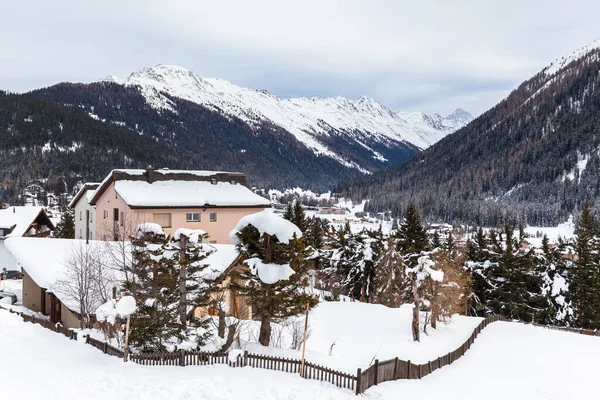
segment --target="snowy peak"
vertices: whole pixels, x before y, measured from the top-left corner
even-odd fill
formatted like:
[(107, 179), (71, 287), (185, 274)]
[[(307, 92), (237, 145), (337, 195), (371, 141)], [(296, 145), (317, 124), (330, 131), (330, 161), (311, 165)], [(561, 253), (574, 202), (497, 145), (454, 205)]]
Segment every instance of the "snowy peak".
[(571, 53), (556, 60), (546, 67), (543, 71), (546, 75), (550, 76), (555, 74), (564, 68), (569, 64), (574, 61), (584, 57), (591, 52), (595, 50), (600, 49), (600, 38), (591, 44), (578, 49)]
[[(423, 149), (463, 126), (472, 118), (469, 114), (460, 109), (445, 119), (436, 114), (430, 116), (420, 113), (394, 113), (371, 97), (363, 96), (356, 100), (339, 97), (304, 97), (283, 99), (266, 91), (237, 86), (223, 79), (200, 77), (188, 69), (171, 65), (159, 65), (132, 73), (125, 81), (112, 76), (108, 80), (119, 84), (137, 86), (150, 105), (159, 110), (175, 110), (171, 98), (176, 97), (201, 105), (230, 117), (237, 117), (254, 128), (266, 124), (277, 126), (291, 133), (299, 141), (316, 154), (328, 156), (346, 166), (366, 172), (356, 161), (340, 154), (327, 138), (332, 135), (343, 135), (346, 141), (370, 149), (366, 142), (389, 143), (402, 143)], [(374, 158), (382, 158), (378, 151), (372, 150)]]

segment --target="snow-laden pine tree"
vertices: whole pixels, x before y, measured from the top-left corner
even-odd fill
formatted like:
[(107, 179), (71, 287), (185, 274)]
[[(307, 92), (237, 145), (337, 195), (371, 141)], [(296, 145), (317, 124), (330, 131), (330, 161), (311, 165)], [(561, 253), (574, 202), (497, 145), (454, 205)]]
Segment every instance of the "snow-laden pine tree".
[(243, 256), (246, 269), (235, 274), (235, 278), (232, 288), (246, 297), (255, 315), (261, 322), (259, 337), (259, 343), (265, 346), (269, 345), (271, 334), (271, 322), (279, 319), (302, 314), (307, 304), (311, 307), (317, 304), (317, 299), (308, 293), (310, 264), (306, 258), (308, 254), (299, 228), (292, 223), (265, 210), (242, 218), (232, 232), (232, 239), (237, 245), (238, 250)]
[(128, 275), (128, 279), (124, 284), (124, 289), (134, 297), (138, 306), (137, 312), (131, 318), (130, 345), (143, 352), (160, 352), (168, 350), (180, 340), (181, 328), (179, 322), (178, 308), (179, 296), (179, 272), (172, 262), (164, 262), (165, 246), (168, 240), (160, 226), (152, 223), (145, 223), (140, 225), (132, 241), (133, 261)]
[(405, 274), (402, 256), (397, 249), (397, 238), (392, 236), (383, 241), (383, 246), (375, 267), (376, 273), (374, 283), (375, 302), (390, 307), (399, 307), (402, 303), (403, 296), (407, 291), (408, 282)]
[(418, 258), (421, 253), (430, 249), (430, 243), (425, 229), (422, 223), (420, 214), (418, 209), (415, 204), (410, 204), (406, 209), (403, 220), (397, 232), (398, 242), (398, 249), (403, 255), (405, 263), (409, 266), (416, 266)]
[(579, 327), (588, 328), (600, 328), (600, 248), (598, 234), (598, 227), (592, 216), (590, 211), (589, 202), (585, 200), (578, 225), (575, 247), (578, 258), (571, 269), (571, 283), (570, 288), (574, 313), (574, 324)]
[(74, 210), (71, 208), (67, 208), (62, 214), (59, 222), (56, 226), (56, 228), (53, 234), (53, 237), (58, 238), (72, 239), (75, 238), (74, 215)]

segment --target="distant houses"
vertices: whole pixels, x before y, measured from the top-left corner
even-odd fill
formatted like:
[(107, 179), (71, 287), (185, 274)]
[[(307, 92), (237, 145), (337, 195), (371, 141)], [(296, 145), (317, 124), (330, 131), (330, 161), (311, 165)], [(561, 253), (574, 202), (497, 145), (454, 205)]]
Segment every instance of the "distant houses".
[(10, 237), (49, 237), (54, 226), (43, 207), (11, 206), (4, 204), (0, 210), (0, 271), (5, 268), (8, 270), (18, 270), (19, 266), (12, 254), (6, 249), (5, 240)]
[(208, 234), (210, 243), (226, 244), (230, 242), (229, 233), (243, 216), (271, 207), (270, 201), (251, 191), (246, 185), (246, 177), (244, 173), (225, 172), (173, 170), (147, 168), (146, 170), (138, 169), (118, 169), (111, 171), (100, 184), (92, 183), (84, 185), (71, 203), (75, 211), (75, 234), (77, 239), (125, 240), (141, 222), (153, 222), (159, 224), (167, 234), (172, 233), (178, 228), (202, 229)]

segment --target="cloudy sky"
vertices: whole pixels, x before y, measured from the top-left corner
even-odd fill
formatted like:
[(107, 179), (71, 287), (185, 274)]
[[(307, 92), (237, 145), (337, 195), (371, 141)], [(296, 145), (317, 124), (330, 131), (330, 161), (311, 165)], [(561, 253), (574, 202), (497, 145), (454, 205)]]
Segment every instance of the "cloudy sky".
[(460, 107), (477, 114), (494, 105), (519, 84), (554, 60), (600, 37), (600, 3), (596, 0), (424, 0), (420, 1), (388, 0), (259, 0), (219, 1), (181, 0), (104, 0), (100, 1), (20, 0), (3, 2), (0, 29), (0, 89), (20, 92), (64, 81), (91, 81), (110, 75), (125, 77), (134, 71), (161, 63), (184, 66), (205, 77), (221, 77), (239, 85), (268, 90), (283, 97), (310, 95), (358, 97), (362, 95), (371, 96), (393, 110), (436, 112), (447, 114)]

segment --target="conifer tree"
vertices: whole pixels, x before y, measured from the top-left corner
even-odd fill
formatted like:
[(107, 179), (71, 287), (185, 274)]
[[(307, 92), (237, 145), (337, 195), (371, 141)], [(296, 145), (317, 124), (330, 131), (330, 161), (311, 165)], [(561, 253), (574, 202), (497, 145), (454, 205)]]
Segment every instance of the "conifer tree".
[(586, 200), (583, 206), (577, 232), (575, 247), (578, 258), (575, 262), (572, 275), (570, 288), (575, 315), (575, 324), (580, 327), (589, 328), (600, 328), (600, 274), (599, 270), (600, 264), (600, 258), (598, 252), (598, 247), (597, 226), (591, 214), (588, 201)]
[[(234, 275), (244, 284), (232, 283), (231, 287), (247, 297), (255, 316), (261, 320), (259, 342), (265, 346), (269, 345), (271, 334), (271, 321), (303, 313), (307, 303), (311, 307), (317, 304), (316, 298), (308, 294), (310, 263), (306, 259), (307, 253), (300, 229), (291, 223), (265, 211), (242, 218), (235, 234), (238, 250), (244, 257), (248, 268)], [(278, 226), (277, 234), (269, 228), (273, 226)]]
[(429, 242), (426, 231), (421, 221), (420, 215), (416, 205), (410, 204), (406, 210), (404, 218), (400, 226), (397, 234), (398, 240), (398, 248), (410, 265), (416, 265), (416, 258), (421, 252), (426, 251), (430, 248)]
[(75, 239), (74, 214), (74, 210), (71, 208), (67, 208), (63, 213), (59, 222), (56, 226), (54, 233), (54, 237), (56, 238)]
[[(124, 283), (124, 289), (134, 297), (138, 306), (137, 311), (131, 318), (130, 344), (143, 352), (161, 352), (167, 350), (182, 339), (180, 335), (181, 329), (178, 323), (178, 317), (179, 285), (178, 278), (179, 272), (175, 268), (173, 263), (162, 262), (164, 255), (164, 247), (168, 240), (160, 228), (152, 230), (141, 227), (132, 239), (133, 262), (128, 275), (131, 278)], [(142, 224), (147, 228), (156, 224)]]
[(307, 219), (303, 208), (301, 203), (299, 199), (295, 199), (297, 200), (293, 203), (292, 216), (291, 222), (295, 224), (300, 230), (304, 234), (307, 230)]

